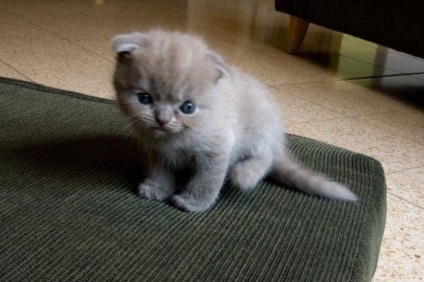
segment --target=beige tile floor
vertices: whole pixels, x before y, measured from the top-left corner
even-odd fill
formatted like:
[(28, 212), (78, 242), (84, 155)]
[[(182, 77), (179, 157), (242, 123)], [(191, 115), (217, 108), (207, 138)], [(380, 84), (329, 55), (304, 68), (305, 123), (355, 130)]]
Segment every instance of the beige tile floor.
[(129, 0), (0, 0), (0, 75), (26, 80), (106, 98), (114, 98), (110, 81), (114, 57), (110, 50), (110, 41), (113, 35), (130, 31), (159, 27), (192, 32), (203, 35), (212, 47), (222, 54), (227, 61), (251, 73), (270, 86), (282, 104), (286, 119), (288, 132), (310, 137), (372, 156), (381, 161), (385, 169), (388, 187), (388, 206), (387, 223), (378, 266), (374, 281), (412, 281), (424, 279), (424, 80), (424, 60), (398, 52), (343, 34), (312, 25), (299, 54), (293, 57), (282, 51), (289, 20), (288, 16), (274, 11), (273, 0), (168, 0), (133, 1)]

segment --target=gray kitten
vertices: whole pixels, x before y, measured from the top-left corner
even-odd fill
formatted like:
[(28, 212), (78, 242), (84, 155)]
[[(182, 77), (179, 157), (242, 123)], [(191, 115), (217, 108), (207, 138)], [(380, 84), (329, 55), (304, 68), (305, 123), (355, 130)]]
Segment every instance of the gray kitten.
[[(185, 211), (194, 212), (203, 211), (211, 207), (217, 199), (221, 188), (226, 178), (242, 190), (252, 190), (267, 174), (282, 183), (291, 185), (306, 193), (339, 200), (356, 201), (358, 197), (344, 186), (329, 180), (303, 168), (294, 160), (285, 146), (285, 137), (278, 104), (264, 85), (235, 68), (229, 66), (200, 39), (194, 36), (181, 33), (156, 30), (145, 33), (133, 33), (116, 36), (113, 41), (113, 50), (118, 53), (114, 77), (114, 81), (119, 107), (129, 117), (140, 146), (149, 160), (148, 177), (138, 186), (138, 192), (141, 197), (159, 201), (169, 200), (177, 207)], [(187, 169), (191, 171), (192, 175), (184, 187), (178, 188), (177, 176)]]

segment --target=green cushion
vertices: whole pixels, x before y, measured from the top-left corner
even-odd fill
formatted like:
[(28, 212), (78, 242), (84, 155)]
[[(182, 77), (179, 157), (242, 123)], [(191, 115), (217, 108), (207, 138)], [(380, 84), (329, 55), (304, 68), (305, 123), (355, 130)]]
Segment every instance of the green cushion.
[(360, 203), (344, 203), (307, 196), (299, 192), (264, 181), (253, 192), (241, 192), (229, 187), (224, 188), (217, 205), (204, 213), (184, 213), (166, 204), (140, 199), (134, 192), (140, 172), (137, 148), (131, 143), (129, 126), (118, 111), (114, 102), (15, 80), (0, 77), (0, 281), (84, 281), (88, 280), (105, 281), (231, 281), (370, 281), (375, 270), (384, 227), (386, 207), (384, 174), (380, 163), (372, 158), (303, 137), (288, 135), (288, 141), (293, 153), (309, 167), (345, 184), (360, 196)]

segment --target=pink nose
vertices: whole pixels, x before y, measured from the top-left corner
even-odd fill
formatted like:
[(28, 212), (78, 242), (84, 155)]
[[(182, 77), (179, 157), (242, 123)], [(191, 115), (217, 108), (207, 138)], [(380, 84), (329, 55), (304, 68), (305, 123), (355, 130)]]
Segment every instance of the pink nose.
[(156, 108), (155, 111), (154, 115), (157, 123), (160, 127), (162, 127), (171, 122), (173, 115), (172, 108), (171, 108), (164, 106), (158, 106), (157, 110)]
[(156, 121), (158, 124), (158, 125), (162, 127), (170, 122), (171, 119), (170, 118), (160, 117), (156, 117)]

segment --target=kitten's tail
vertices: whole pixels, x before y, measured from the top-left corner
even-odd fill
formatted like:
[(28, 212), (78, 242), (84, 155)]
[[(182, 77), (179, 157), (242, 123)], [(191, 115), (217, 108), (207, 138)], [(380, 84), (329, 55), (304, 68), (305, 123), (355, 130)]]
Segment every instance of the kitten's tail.
[(358, 196), (343, 185), (327, 179), (320, 175), (304, 168), (298, 163), (290, 153), (286, 151), (282, 154), (280, 158), (276, 160), (272, 174), (273, 177), (279, 182), (290, 185), (307, 194), (314, 195), (336, 200), (347, 201), (358, 201)]

